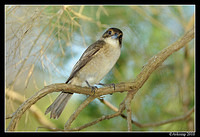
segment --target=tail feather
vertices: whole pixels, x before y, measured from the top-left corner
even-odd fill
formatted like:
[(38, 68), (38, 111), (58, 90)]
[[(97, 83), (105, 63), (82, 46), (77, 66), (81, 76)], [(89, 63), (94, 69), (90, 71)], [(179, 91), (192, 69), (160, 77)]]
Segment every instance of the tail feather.
[(50, 112), (51, 112), (50, 117), (51, 118), (55, 119), (59, 118), (59, 117), (64, 109), (67, 103), (72, 96), (73, 94), (64, 93), (60, 93), (60, 94), (55, 100), (47, 109), (45, 112), (45, 115), (49, 113)]

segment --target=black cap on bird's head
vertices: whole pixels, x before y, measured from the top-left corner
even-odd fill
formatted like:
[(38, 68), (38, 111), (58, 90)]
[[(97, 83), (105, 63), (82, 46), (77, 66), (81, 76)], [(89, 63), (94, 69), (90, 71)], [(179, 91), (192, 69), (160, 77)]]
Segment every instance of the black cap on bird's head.
[(116, 28), (109, 28), (103, 35), (102, 37), (105, 38), (110, 37), (114, 39), (118, 39), (121, 46), (123, 33), (120, 29)]

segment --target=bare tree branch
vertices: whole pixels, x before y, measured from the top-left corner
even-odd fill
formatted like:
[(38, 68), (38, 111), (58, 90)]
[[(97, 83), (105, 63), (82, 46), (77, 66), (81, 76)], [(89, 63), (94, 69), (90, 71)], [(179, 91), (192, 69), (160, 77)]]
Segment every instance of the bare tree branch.
[[(100, 88), (96, 91), (94, 96), (93, 93), (87, 91), (91, 91), (91, 89), (87, 87), (81, 87), (65, 84), (53, 84), (45, 87), (36, 93), (24, 102), (17, 110), (13, 116), (7, 128), (7, 131), (14, 131), (19, 120), (26, 110), (32, 106), (34, 104), (40, 99), (50, 93), (55, 92), (63, 91), (64, 92), (77, 93), (81, 94), (90, 95), (89, 99), (86, 99), (86, 100), (83, 105), (79, 106), (78, 110), (74, 112), (68, 121), (65, 126), (65, 129), (70, 130), (70, 126), (71, 124), (85, 106), (87, 106), (91, 101), (92, 100), (101, 96), (104, 95), (113, 93), (118, 92), (130, 91), (122, 102), (119, 107), (119, 111), (115, 113), (110, 115), (104, 116), (88, 124), (92, 125), (101, 121), (105, 119), (108, 119), (121, 115), (123, 111), (126, 107), (125, 106), (125, 102), (129, 97), (131, 101), (137, 91), (143, 86), (143, 85), (152, 73), (154, 71), (173, 53), (177, 51), (183, 47), (194, 38), (194, 28), (192, 28), (182, 37), (174, 43), (163, 50), (151, 58), (148, 62), (143, 68), (139, 75), (137, 77), (133, 82), (124, 82), (117, 84), (116, 83), (115, 91), (113, 88), (109, 87)], [(130, 114), (128, 119), (130, 120)]]

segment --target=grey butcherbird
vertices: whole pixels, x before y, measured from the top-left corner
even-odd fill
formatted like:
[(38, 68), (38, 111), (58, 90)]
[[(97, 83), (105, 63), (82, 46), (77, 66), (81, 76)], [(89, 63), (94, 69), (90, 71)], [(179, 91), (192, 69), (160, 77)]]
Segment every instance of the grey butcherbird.
[[(69, 77), (65, 83), (70, 84), (78, 86), (88, 86), (93, 85), (99, 83), (102, 78), (110, 71), (120, 57), (122, 43), (122, 39), (123, 33), (120, 29), (116, 28), (109, 28), (102, 36), (99, 40), (94, 43), (87, 48), (73, 68), (71, 73)], [(47, 109), (45, 113), (46, 114), (50, 112), (51, 112), (50, 117), (51, 118), (59, 118), (60, 115), (64, 109), (67, 103), (72, 96), (74, 94), (70, 93), (65, 93), (63, 91)]]

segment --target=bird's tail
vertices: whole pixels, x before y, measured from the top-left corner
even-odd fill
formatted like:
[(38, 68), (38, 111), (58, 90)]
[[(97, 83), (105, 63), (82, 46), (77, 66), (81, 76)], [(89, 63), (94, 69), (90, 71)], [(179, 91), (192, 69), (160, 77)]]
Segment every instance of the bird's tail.
[(45, 115), (49, 113), (50, 112), (51, 112), (50, 114), (50, 118), (56, 119), (59, 118), (60, 115), (64, 109), (67, 103), (72, 96), (74, 94), (70, 93), (71, 94), (67, 93), (60, 93), (60, 94), (55, 100), (47, 109), (45, 113)]

